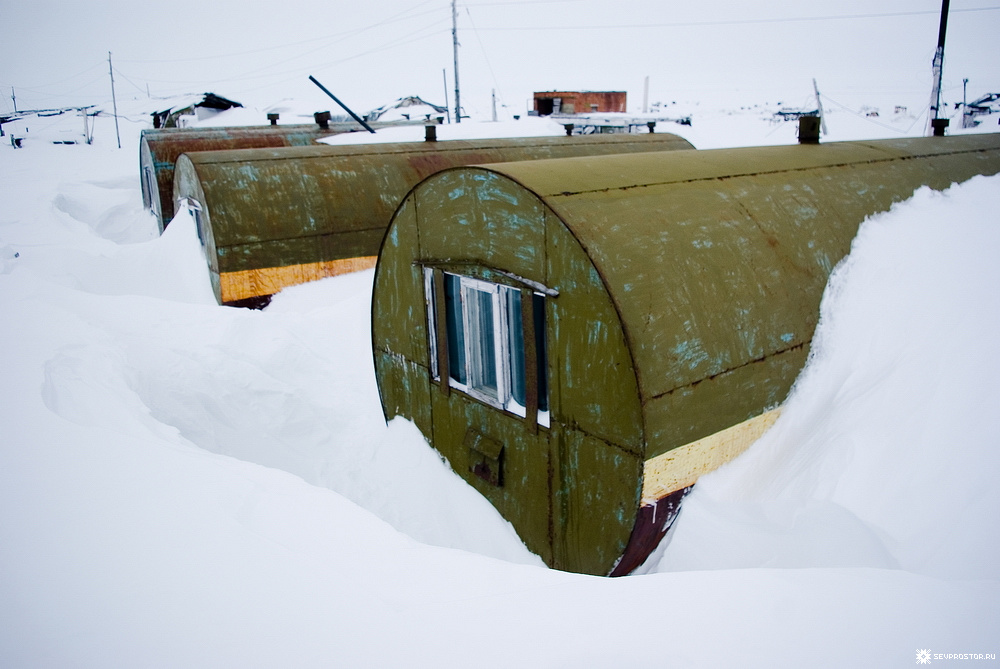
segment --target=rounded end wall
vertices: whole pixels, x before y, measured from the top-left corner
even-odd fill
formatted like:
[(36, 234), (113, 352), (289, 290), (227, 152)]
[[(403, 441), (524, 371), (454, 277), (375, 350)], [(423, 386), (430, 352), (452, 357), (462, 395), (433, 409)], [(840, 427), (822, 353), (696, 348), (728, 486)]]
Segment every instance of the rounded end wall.
[(182, 209), (192, 216), (209, 270), (213, 293), (220, 305), (223, 303), (217, 248), (209, 210), (206, 203), (206, 198), (195, 165), (185, 153), (178, 157), (175, 165), (173, 181), (173, 198), (178, 214)]
[[(642, 417), (631, 360), (614, 306), (589, 258), (566, 227), (537, 196), (509, 178), (485, 168), (456, 168), (433, 175), (411, 190), (397, 210), (384, 238), (376, 271), (372, 310), (372, 335), (377, 379), (386, 419), (402, 416), (413, 421), (456, 472), (483, 494), (511, 522), (528, 547), (556, 569), (607, 575), (623, 554), (636, 519), (642, 483), (643, 444)], [(534, 339), (538, 374), (534, 411), (477, 387), (474, 366), (477, 310), (469, 305), (492, 300), (495, 342), (520, 329), (522, 342)], [(511, 296), (523, 306), (533, 301), (532, 318), (502, 312)], [(498, 368), (532, 364), (502, 352)], [(456, 323), (464, 323), (463, 356), (457, 355)]]

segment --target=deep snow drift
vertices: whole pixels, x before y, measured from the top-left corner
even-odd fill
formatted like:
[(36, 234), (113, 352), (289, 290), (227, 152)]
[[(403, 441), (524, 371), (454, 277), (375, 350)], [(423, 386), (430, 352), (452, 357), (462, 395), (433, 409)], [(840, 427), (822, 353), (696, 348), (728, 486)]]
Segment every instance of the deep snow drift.
[[(0, 425), (0, 667), (416, 666), (420, 667), (803, 666), (911, 666), (916, 648), (938, 653), (998, 653), (1000, 644), (1000, 465), (999, 294), (1000, 178), (978, 178), (940, 194), (926, 190), (865, 225), (827, 290), (813, 356), (774, 428), (744, 456), (701, 481), (685, 505), (670, 544), (644, 567), (645, 575), (608, 580), (546, 570), (488, 504), (447, 468), (409, 423), (382, 421), (369, 348), (370, 271), (285, 290), (263, 313), (217, 307), (190, 221), (179, 217), (161, 238), (141, 207), (134, 131), (119, 152), (103, 127), (103, 145), (0, 147)], [(790, 126), (768, 126), (756, 117), (720, 114), (718, 124), (693, 129), (723, 146), (726, 121), (738, 127), (731, 144), (790, 142)]]

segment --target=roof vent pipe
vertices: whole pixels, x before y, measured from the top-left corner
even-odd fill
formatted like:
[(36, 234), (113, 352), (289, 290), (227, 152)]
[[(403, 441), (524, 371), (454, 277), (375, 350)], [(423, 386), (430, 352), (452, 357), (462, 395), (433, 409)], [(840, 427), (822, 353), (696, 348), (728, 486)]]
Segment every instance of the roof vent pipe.
[(314, 113), (314, 117), (315, 121), (320, 128), (325, 130), (329, 128), (329, 123), (331, 116), (330, 111), (325, 111), (323, 112), (318, 112)]
[(819, 116), (804, 115), (799, 117), (798, 138), (800, 144), (818, 144), (820, 139), (820, 124), (821, 120)]
[(274, 126), (278, 125), (278, 120), (281, 114), (275, 113), (268, 113), (267, 118), (270, 123), (270, 125)]
[(655, 133), (655, 129), (656, 123), (655, 121), (650, 121), (646, 123), (650, 134)]
[(570, 123), (568, 124), (564, 124), (565, 132), (566, 132), (566, 136), (570, 136), (573, 134), (574, 124)]
[(436, 125), (425, 125), (425, 142), (437, 142), (436, 131)]

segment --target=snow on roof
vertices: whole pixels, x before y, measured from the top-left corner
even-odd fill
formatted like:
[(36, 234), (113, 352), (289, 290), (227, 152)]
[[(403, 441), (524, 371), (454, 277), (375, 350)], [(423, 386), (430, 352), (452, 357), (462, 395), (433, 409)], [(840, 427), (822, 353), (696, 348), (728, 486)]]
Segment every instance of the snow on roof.
[(168, 98), (171, 102), (170, 106), (158, 111), (152, 113), (157, 114), (166, 114), (185, 109), (189, 107), (204, 107), (212, 109), (224, 110), (236, 107), (242, 107), (241, 103), (227, 99), (210, 92), (199, 94), (189, 94), (172, 98)]
[(429, 103), (416, 96), (409, 96), (398, 99), (394, 102), (371, 111), (366, 114), (366, 120), (371, 121), (380, 120), (384, 121), (405, 119), (410, 120), (424, 118), (430, 119), (439, 116), (444, 116), (448, 111), (446, 107)]
[[(519, 120), (494, 122), (488, 122), (468, 120), (459, 124), (454, 123), (437, 125), (437, 139), (442, 141), (451, 140), (507, 138), (518, 137), (558, 136), (566, 133), (563, 125), (547, 118), (535, 117), (524, 117)], [(364, 132), (346, 133), (323, 138), (317, 141), (332, 145), (385, 143), (398, 142), (416, 142), (424, 140), (425, 132), (422, 125), (403, 126), (378, 129), (375, 134)]]

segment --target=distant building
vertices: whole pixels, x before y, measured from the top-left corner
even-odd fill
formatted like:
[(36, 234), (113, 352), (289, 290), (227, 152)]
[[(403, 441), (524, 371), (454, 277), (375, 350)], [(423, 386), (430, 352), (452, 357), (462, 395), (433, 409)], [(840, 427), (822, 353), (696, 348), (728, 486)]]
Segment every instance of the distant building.
[(189, 117), (193, 120), (202, 120), (226, 110), (236, 107), (243, 107), (241, 103), (229, 100), (213, 93), (206, 93), (200, 96), (191, 96), (183, 99), (167, 109), (152, 113), (154, 128), (166, 128), (183, 127), (187, 125), (185, 117)]
[(366, 121), (415, 120), (431, 120), (431, 118), (444, 117), (448, 111), (447, 107), (429, 103), (416, 96), (407, 96), (369, 112), (365, 116)]
[(552, 91), (550, 92), (535, 92), (533, 96), (534, 102), (533, 109), (534, 115), (545, 116), (555, 114), (606, 113), (625, 113), (627, 92), (621, 91), (590, 91), (576, 92)]
[[(82, 107), (72, 107), (15, 111), (0, 115), (0, 137), (9, 137), (10, 144), (15, 148), (23, 148), (27, 142), (33, 143), (38, 142), (73, 145), (82, 143), (91, 144), (93, 137), (93, 118), (101, 113), (92, 105)], [(35, 128), (35, 132), (29, 132), (29, 128)]]

